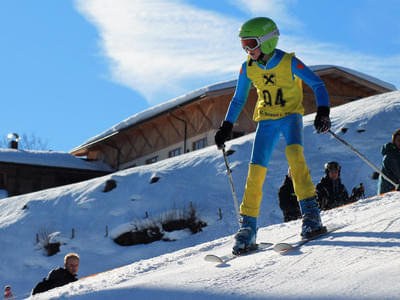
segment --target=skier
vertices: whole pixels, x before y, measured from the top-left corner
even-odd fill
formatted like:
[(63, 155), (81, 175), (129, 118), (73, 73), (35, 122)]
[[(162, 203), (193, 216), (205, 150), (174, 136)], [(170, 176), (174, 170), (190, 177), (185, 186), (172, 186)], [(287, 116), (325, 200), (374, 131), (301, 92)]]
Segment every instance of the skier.
[(347, 190), (341, 181), (340, 175), (341, 167), (339, 163), (335, 161), (331, 161), (326, 163), (324, 167), (325, 171), (325, 175), (316, 186), (317, 198), (318, 203), (321, 210), (327, 210), (346, 204), (357, 201), (364, 193), (365, 188), (361, 183), (359, 187), (353, 188), (351, 196), (349, 198)]
[(283, 183), (279, 189), (278, 195), (279, 197), (279, 205), (281, 209), (283, 214), (284, 222), (287, 222), (301, 218), (301, 214), (296, 194), (295, 195), (291, 174), (290, 167), (288, 170), (288, 174), (286, 175)]
[[(392, 137), (392, 141), (382, 146), (381, 152), (383, 156), (382, 167), (382, 172), (390, 179), (395, 183), (400, 184), (400, 128), (393, 133)], [(378, 189), (378, 194), (380, 194), (395, 190), (395, 187), (381, 176), (379, 176)]]
[(329, 106), (329, 97), (323, 81), (292, 53), (288, 53), (276, 48), (279, 35), (278, 27), (271, 19), (264, 17), (258, 17), (249, 20), (242, 25), (239, 31), (239, 35), (243, 49), (247, 52), (248, 58), (242, 65), (237, 83), (236, 90), (227, 112), (226, 116), (215, 136), (215, 141), (218, 148), (222, 148), (231, 135), (233, 126), (237, 119), (246, 101), (252, 82), (257, 90), (258, 98), (253, 117), (254, 121), (258, 122), (243, 199), (240, 208), (241, 220), (241, 227), (235, 236), (235, 242), (233, 248), (233, 254), (239, 254), (256, 247), (257, 219), (262, 198), (262, 189), (272, 151), (276, 145), (282, 132), (287, 144), (285, 151), (288, 162), (292, 172), (294, 187), (303, 217), (302, 223), (301, 236), (307, 238), (326, 231), (322, 224), (315, 194), (315, 189), (303, 153), (303, 128), (302, 117), (304, 110), (302, 103), (303, 96), (302, 89), (302, 80), (313, 89), (318, 107), (314, 123), (317, 133), (325, 133), (330, 129)]

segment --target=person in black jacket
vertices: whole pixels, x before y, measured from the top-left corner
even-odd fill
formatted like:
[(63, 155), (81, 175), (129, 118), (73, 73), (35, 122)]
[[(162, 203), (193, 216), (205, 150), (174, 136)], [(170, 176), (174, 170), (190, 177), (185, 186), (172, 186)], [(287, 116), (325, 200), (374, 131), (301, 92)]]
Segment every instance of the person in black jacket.
[(347, 191), (345, 187), (341, 182), (340, 176), (341, 166), (336, 161), (332, 161), (325, 164), (325, 175), (317, 185), (316, 187), (317, 197), (318, 203), (321, 210), (327, 210), (346, 204), (357, 201), (361, 197), (364, 195), (364, 191), (365, 189), (362, 182), (358, 188), (353, 188), (350, 198)]
[(76, 277), (78, 272), (79, 268), (80, 259), (78, 254), (74, 253), (68, 253), (64, 258), (64, 268), (60, 267), (49, 272), (48, 276), (38, 283), (32, 291), (32, 295), (44, 292), (54, 288), (59, 287), (78, 280)]
[(291, 172), (289, 167), (288, 172), (285, 178), (283, 183), (279, 189), (278, 195), (279, 197), (279, 205), (282, 211), (283, 215), (284, 222), (287, 222), (301, 218), (301, 213), (296, 194), (295, 193), (291, 176)]
[[(382, 171), (384, 175), (385, 175), (395, 183), (398, 184), (400, 183), (400, 129), (397, 129), (392, 136), (392, 141), (382, 146), (381, 152), (383, 156), (382, 167)], [(379, 176), (378, 194), (389, 192), (395, 190), (395, 186), (386, 180), (381, 176)]]

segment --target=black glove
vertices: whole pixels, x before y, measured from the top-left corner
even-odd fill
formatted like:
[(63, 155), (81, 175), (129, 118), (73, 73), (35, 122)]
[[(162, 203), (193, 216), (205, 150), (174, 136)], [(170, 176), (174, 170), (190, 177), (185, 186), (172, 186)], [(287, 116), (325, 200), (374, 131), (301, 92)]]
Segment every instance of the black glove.
[(319, 106), (317, 110), (317, 113), (314, 122), (314, 126), (318, 134), (319, 133), (323, 133), (327, 132), (330, 128), (331, 126), (331, 122), (329, 116), (330, 108), (325, 106)]
[(218, 148), (218, 149), (222, 149), (224, 146), (224, 142), (230, 139), (232, 131), (233, 125), (231, 122), (227, 121), (223, 121), (223, 122), (218, 130), (215, 135), (215, 142)]

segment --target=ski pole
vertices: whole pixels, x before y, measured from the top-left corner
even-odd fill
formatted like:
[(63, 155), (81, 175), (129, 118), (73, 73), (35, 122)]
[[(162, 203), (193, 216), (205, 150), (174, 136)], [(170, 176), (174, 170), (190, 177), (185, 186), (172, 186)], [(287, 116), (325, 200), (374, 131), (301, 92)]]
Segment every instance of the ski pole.
[(238, 202), (234, 188), (233, 181), (231, 173), (231, 170), (228, 163), (227, 156), (225, 150), (225, 145), (223, 145), (222, 150), (225, 164), (226, 168), (230, 183), (232, 193), (235, 209), (237, 215), (237, 219), (240, 227), (240, 215)]
[(364, 156), (352, 146), (342, 139), (329, 129), (328, 132), (334, 137), (350, 149), (354, 152), (371, 167), (382, 176), (382, 177), (393, 185), (394, 185), (396, 191), (397, 190), (398, 190), (400, 185), (395, 183), (389, 178), (380, 170), (373, 164)]

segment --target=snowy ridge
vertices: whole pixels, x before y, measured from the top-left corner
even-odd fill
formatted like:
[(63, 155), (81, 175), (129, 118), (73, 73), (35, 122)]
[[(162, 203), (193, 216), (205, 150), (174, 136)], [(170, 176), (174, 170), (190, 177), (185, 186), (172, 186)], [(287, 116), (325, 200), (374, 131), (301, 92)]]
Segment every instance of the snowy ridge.
[[(62, 264), (64, 254), (77, 251), (81, 257), (79, 276), (88, 278), (40, 295), (33, 299), (203, 299), (207, 297), (211, 299), (397, 299), (398, 291), (400, 257), (400, 193), (395, 192), (375, 197), (377, 181), (371, 179), (372, 169), (329, 134), (317, 135), (312, 126), (314, 115), (304, 117), (305, 153), (314, 183), (318, 183), (324, 172), (324, 162), (336, 159), (342, 166), (342, 180), (348, 190), (362, 182), (366, 188), (367, 198), (352, 205), (325, 212), (321, 216), (325, 224), (342, 224), (346, 227), (321, 240), (314, 241), (291, 255), (283, 256), (268, 251), (234, 260), (230, 266), (217, 267), (203, 260), (204, 255), (211, 253), (222, 254), (229, 253), (232, 246), (232, 235), (237, 231), (237, 222), (229, 184), (221, 151), (211, 147), (145, 166), (125, 170), (102, 177), (75, 184), (0, 200), (0, 234), (3, 243), (0, 270), (0, 285), (10, 284), (18, 298), (26, 298), (34, 285), (52, 269)], [(400, 114), (400, 92), (396, 91), (355, 101), (332, 109), (333, 131), (351, 144), (379, 167), (381, 162), (380, 146), (391, 139), (392, 132), (399, 127), (398, 118)], [(106, 225), (110, 233), (144, 218), (147, 212), (150, 218), (156, 218), (169, 210), (187, 208), (192, 203), (201, 218), (209, 225), (200, 233), (191, 236), (187, 231), (175, 232), (176, 241), (124, 247), (116, 245), (105, 233)], [(284, 151), (285, 143), (280, 140), (272, 156), (265, 185), (259, 220), (258, 240), (268, 242), (295, 241), (299, 235), (300, 221), (281, 224), (282, 218), (277, 199), (277, 191), (288, 171)], [(238, 198), (242, 196), (254, 134), (252, 134), (231, 141), (226, 146), (236, 151), (228, 157)], [(35, 242), (35, 234), (43, 228), (51, 232), (60, 232), (58, 238), (65, 242), (57, 255), (47, 257)], [(117, 188), (107, 193), (101, 192), (108, 178), (117, 181)], [(157, 183), (149, 184), (154, 175), (161, 177)], [(71, 228), (75, 229), (75, 238), (71, 238)], [(220, 208), (222, 212), (222, 219), (217, 215)], [(105, 272), (91, 277), (86, 277), (100, 272)]]
[(80, 169), (100, 171), (113, 171), (107, 164), (99, 161), (86, 161), (80, 158), (74, 156), (68, 153), (62, 152), (47, 151), (33, 150), (26, 150), (8, 149), (0, 148), (0, 161), (5, 162), (21, 164), (38, 165), (55, 167), (75, 169)]

